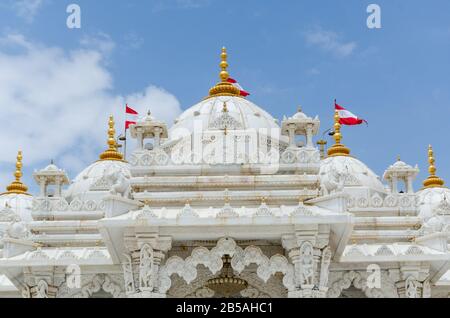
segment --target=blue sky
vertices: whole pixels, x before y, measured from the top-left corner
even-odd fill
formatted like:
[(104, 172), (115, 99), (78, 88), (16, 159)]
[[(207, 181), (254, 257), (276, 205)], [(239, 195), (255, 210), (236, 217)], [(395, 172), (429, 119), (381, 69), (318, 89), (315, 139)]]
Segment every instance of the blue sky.
[[(418, 164), (421, 169), (415, 188), (426, 176), (427, 145), (433, 143), (437, 161), (438, 175), (450, 182), (450, 173), (447, 131), (450, 108), (450, 34), (450, 1), (393, 0), (291, 1), (247, 0), (243, 1), (186, 0), (122, 1), (2, 0), (0, 7), (0, 66), (31, 64), (24, 67), (11, 68), (0, 82), (0, 122), (3, 128), (0, 159), (0, 184), (5, 186), (11, 179), (16, 146), (23, 148), (27, 183), (32, 186), (31, 173), (33, 169), (42, 167), (52, 158), (69, 172), (71, 179), (84, 166), (93, 161), (103, 149), (107, 117), (111, 111), (120, 118), (124, 101), (133, 101), (141, 111), (149, 107), (167, 121), (203, 98), (217, 80), (220, 47), (227, 46), (229, 54), (230, 72), (252, 95), (248, 98), (278, 118), (294, 113), (299, 104), (308, 115), (320, 115), (322, 131), (331, 127), (333, 99), (368, 121), (370, 126), (343, 127), (344, 143), (352, 150), (352, 154), (364, 162), (379, 175), (399, 156), (409, 164)], [(67, 29), (66, 24), (66, 6), (76, 2), (82, 9), (82, 29)], [(381, 6), (382, 29), (368, 29), (366, 8), (371, 2)], [(47, 83), (41, 90), (16, 98), (36, 83)], [(83, 87), (66, 94), (66, 82)], [(168, 104), (173, 113), (156, 108)], [(9, 83), (9, 77), (18, 77), (14, 85)], [(45, 99), (53, 93), (58, 98)]]

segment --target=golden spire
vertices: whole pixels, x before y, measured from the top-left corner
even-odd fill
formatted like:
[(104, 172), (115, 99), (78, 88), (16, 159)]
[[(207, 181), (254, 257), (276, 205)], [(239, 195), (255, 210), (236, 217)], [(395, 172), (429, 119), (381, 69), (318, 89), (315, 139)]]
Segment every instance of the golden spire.
[(109, 119), (108, 139), (107, 143), (109, 147), (109, 148), (100, 155), (100, 160), (110, 160), (123, 161), (123, 156), (117, 149), (117, 144), (115, 138), (115, 130), (114, 125), (115, 125), (113, 116), (110, 116)]
[(6, 187), (7, 192), (3, 194), (20, 194), (29, 195), (27, 192), (28, 188), (26, 185), (21, 182), (21, 177), (23, 176), (22, 169), (23, 165), (22, 164), (22, 151), (19, 151), (17, 156), (16, 167), (15, 174), (14, 172), (15, 180), (10, 185)]
[(334, 120), (334, 133), (333, 137), (335, 141), (334, 145), (328, 149), (328, 156), (332, 157), (333, 156), (349, 156), (350, 152), (350, 149), (346, 148), (342, 143), (341, 145), (342, 135), (339, 129), (341, 129), (340, 118), (337, 110), (335, 111)]
[(436, 177), (436, 173), (435, 160), (433, 150), (431, 145), (430, 144), (428, 150), (429, 174), (430, 174), (428, 178), (423, 182), (424, 187), (426, 188), (443, 187), (444, 185), (444, 181), (437, 176)]
[(229, 76), (228, 69), (227, 54), (226, 49), (224, 46), (222, 49), (220, 67), (221, 68), (220, 77), (221, 82), (212, 87), (209, 92), (209, 97), (220, 96), (240, 96), (240, 90), (231, 83), (228, 82)]

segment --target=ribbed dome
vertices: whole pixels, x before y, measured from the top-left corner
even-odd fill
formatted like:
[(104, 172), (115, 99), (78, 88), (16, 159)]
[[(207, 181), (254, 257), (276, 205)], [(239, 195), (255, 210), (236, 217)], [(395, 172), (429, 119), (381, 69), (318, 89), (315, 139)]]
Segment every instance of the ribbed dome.
[(253, 129), (265, 128), (270, 129), (279, 127), (275, 119), (268, 113), (253, 103), (241, 97), (227, 96), (219, 96), (206, 99), (188, 109), (176, 119), (174, 124), (169, 131), (169, 137), (176, 140), (182, 136), (186, 136), (194, 131), (194, 127), (200, 127), (204, 130), (211, 130), (218, 129), (218, 123), (223, 115), (225, 110), (228, 116), (227, 121), (230, 124), (229, 129), (246, 129), (255, 128)]
[(355, 158), (347, 156), (337, 156), (335, 157), (329, 157), (323, 160), (322, 160), (319, 174), (321, 183), (326, 186), (337, 183), (343, 178), (344, 182), (344, 186), (363, 186), (380, 191), (384, 191), (384, 187), (378, 176), (362, 162)]

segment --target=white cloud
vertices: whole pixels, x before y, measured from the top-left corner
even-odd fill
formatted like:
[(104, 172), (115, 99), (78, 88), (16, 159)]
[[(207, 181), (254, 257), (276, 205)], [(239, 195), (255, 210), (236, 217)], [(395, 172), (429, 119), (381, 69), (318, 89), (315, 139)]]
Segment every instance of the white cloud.
[(31, 23), (34, 19), (36, 15), (44, 3), (44, 0), (14, 0), (12, 6), (18, 16), (25, 19), (27, 22)]
[[(67, 51), (57, 47), (48, 47), (30, 42), (21, 35), (11, 35), (0, 38), (0, 123), (2, 130), (0, 139), (0, 167), (10, 166), (1, 163), (13, 163), (18, 149), (24, 150), (24, 164), (36, 168), (54, 158), (58, 164), (71, 172), (71, 177), (84, 166), (97, 158), (102, 149), (106, 149), (106, 135), (108, 116), (112, 113), (116, 119), (116, 129), (119, 134), (123, 128), (125, 101), (132, 103), (135, 107), (144, 109), (150, 107), (154, 116), (169, 123), (181, 112), (179, 103), (175, 97), (163, 89), (150, 85), (144, 91), (125, 96), (113, 93), (113, 77), (103, 64), (104, 56), (100, 49), (86, 49)], [(6, 182), (10, 181), (11, 172), (2, 170), (0, 173), (9, 176)]]
[(107, 55), (111, 53), (114, 49), (116, 46), (115, 42), (113, 41), (109, 35), (102, 32), (99, 32), (93, 35), (85, 35), (81, 38), (80, 43), (83, 47), (94, 50), (96, 50), (102, 53)]
[(306, 41), (309, 45), (317, 46), (325, 51), (332, 53), (335, 57), (346, 57), (352, 54), (356, 47), (357, 46), (355, 42), (348, 42), (342, 41), (341, 37), (336, 32), (317, 29), (316, 30), (312, 30), (305, 33), (305, 37)]
[(135, 50), (141, 48), (145, 41), (144, 42), (144, 38), (133, 32), (129, 32), (131, 33), (126, 34), (124, 38), (124, 48), (127, 49)]

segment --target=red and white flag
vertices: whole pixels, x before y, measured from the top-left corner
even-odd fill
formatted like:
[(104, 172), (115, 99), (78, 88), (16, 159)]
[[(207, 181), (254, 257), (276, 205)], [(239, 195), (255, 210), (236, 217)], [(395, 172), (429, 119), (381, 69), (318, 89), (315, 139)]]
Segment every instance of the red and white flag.
[(227, 80), (227, 82), (231, 83), (234, 86), (239, 89), (240, 93), (241, 96), (245, 97), (251, 94), (249, 93), (242, 88), (238, 82), (234, 79), (230, 77)]
[(131, 124), (136, 124), (136, 123), (138, 116), (138, 112), (133, 109), (126, 104), (126, 113), (127, 117), (125, 123), (125, 129), (127, 130)]
[(335, 110), (337, 110), (340, 118), (340, 124), (345, 125), (358, 125), (363, 123), (363, 122), (367, 124), (367, 121), (363, 119), (358, 118), (358, 117), (343, 107), (337, 104), (335, 99)]

